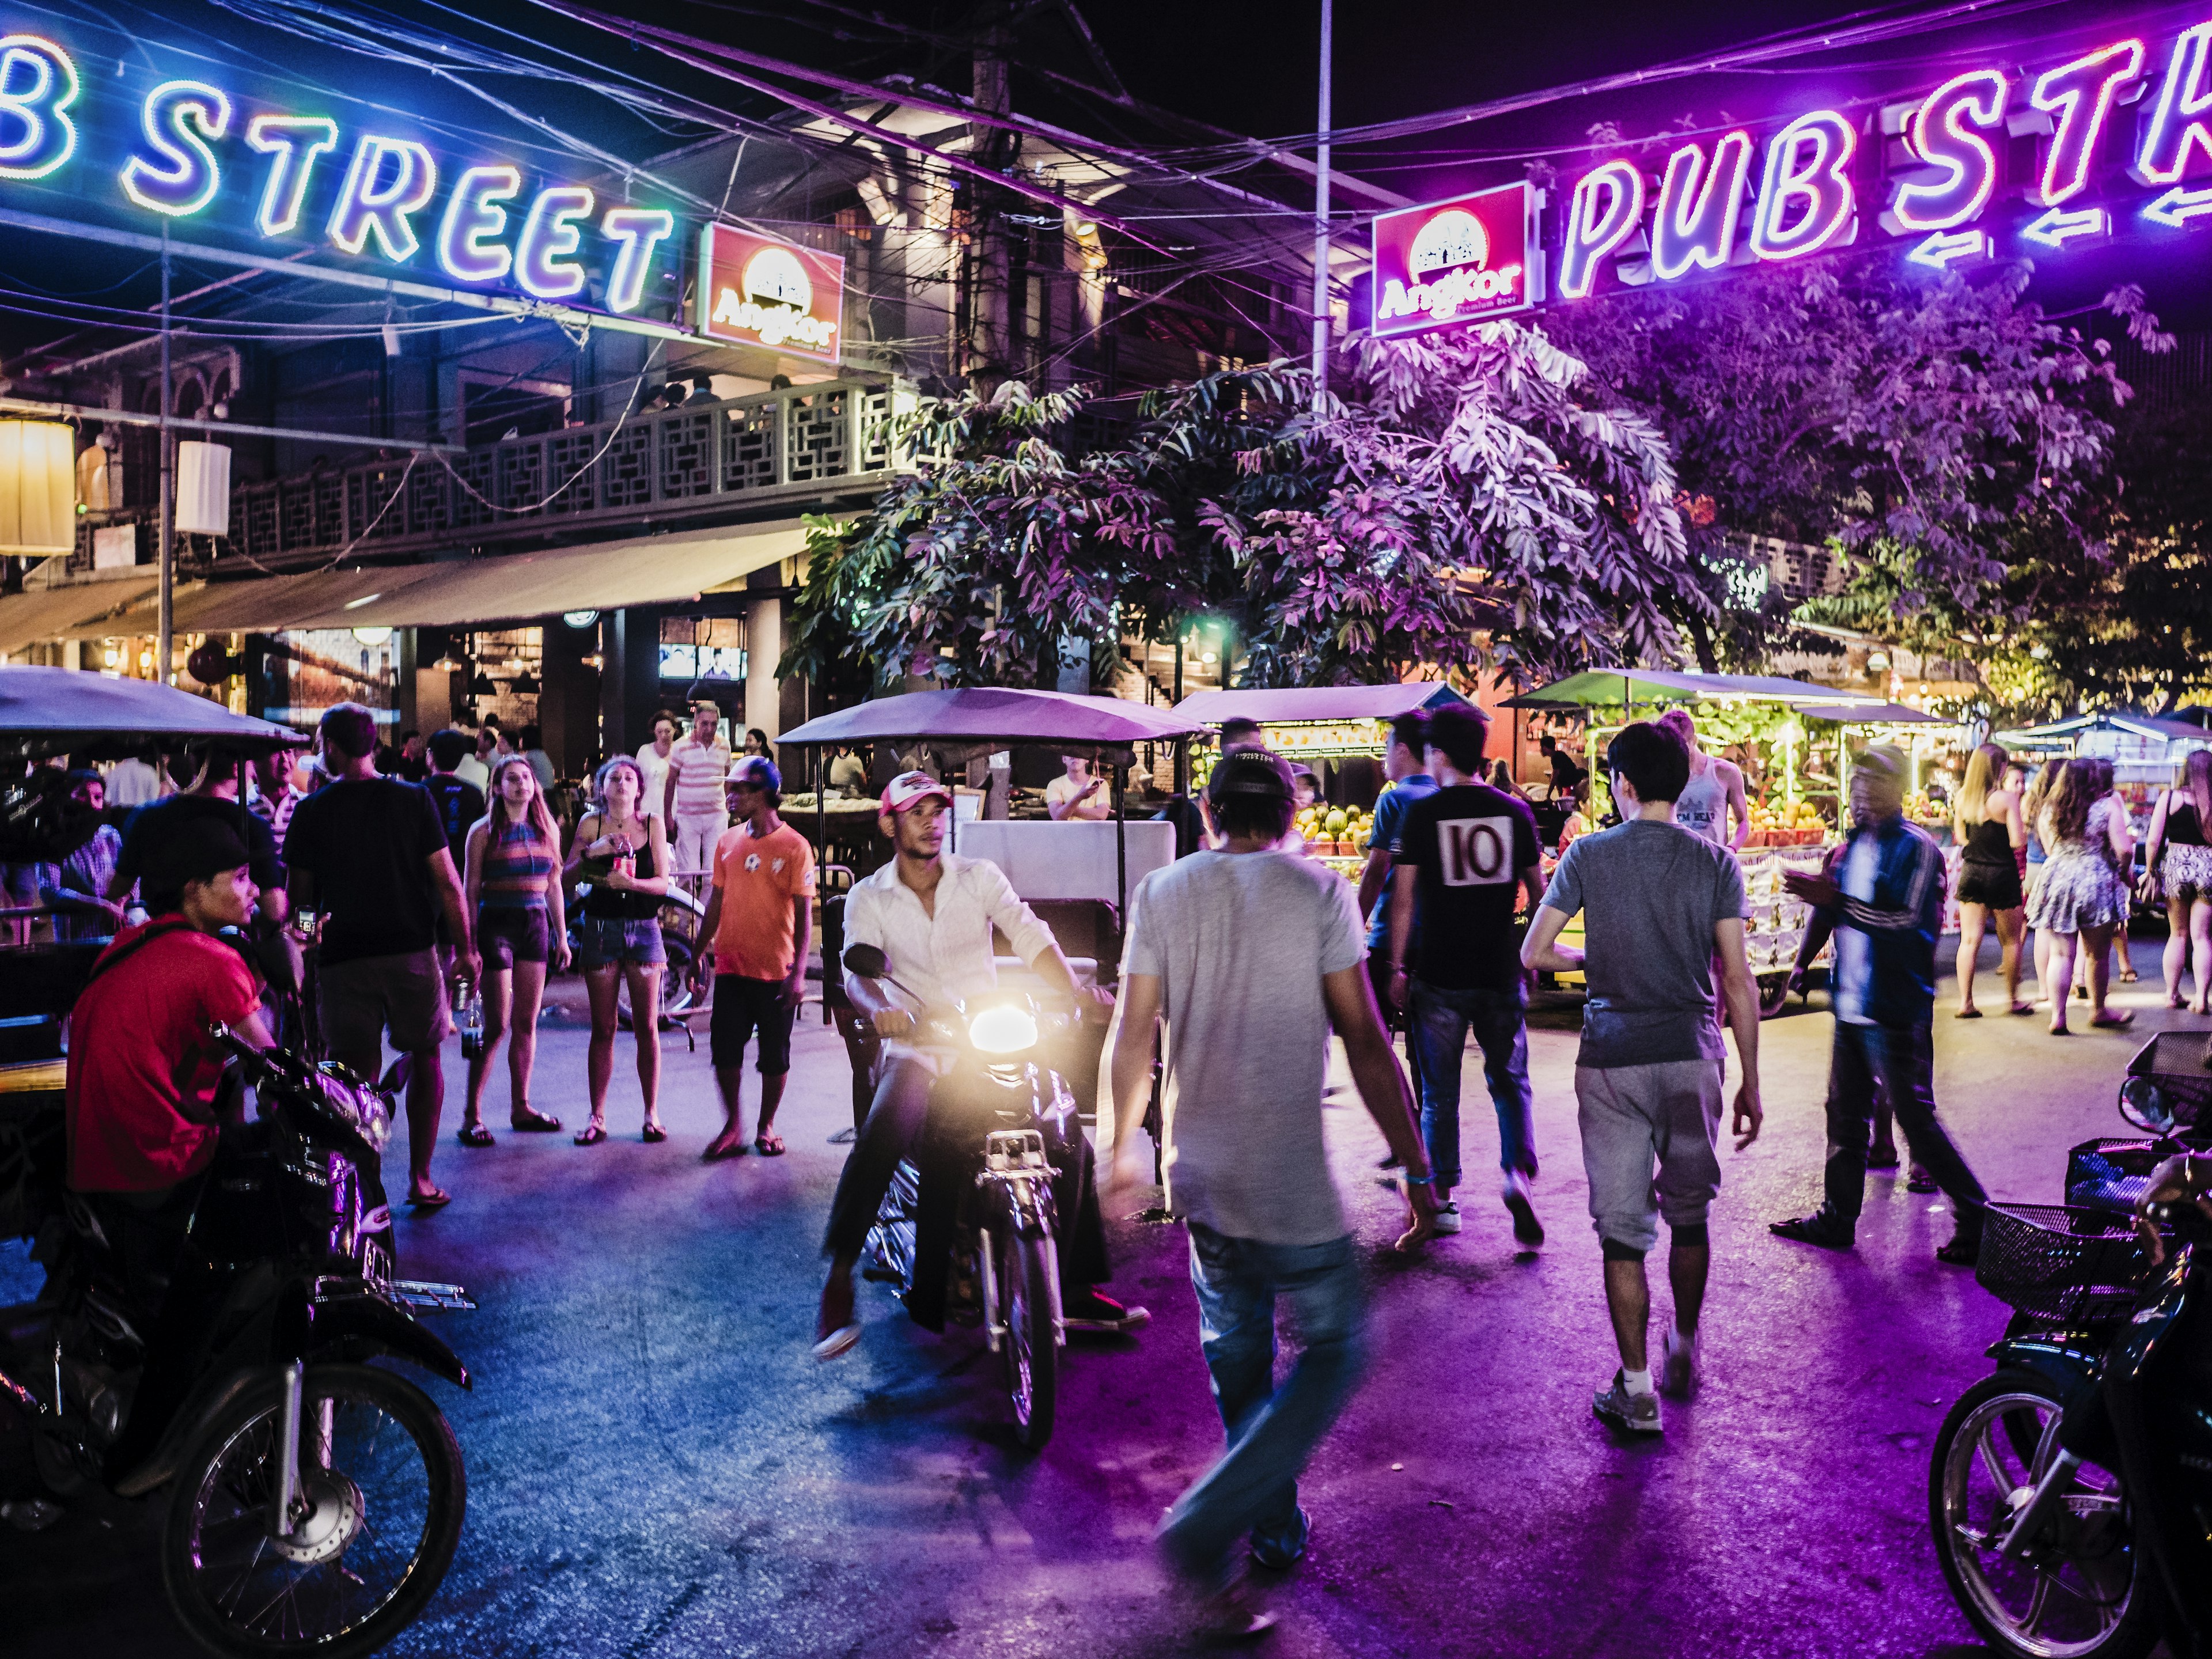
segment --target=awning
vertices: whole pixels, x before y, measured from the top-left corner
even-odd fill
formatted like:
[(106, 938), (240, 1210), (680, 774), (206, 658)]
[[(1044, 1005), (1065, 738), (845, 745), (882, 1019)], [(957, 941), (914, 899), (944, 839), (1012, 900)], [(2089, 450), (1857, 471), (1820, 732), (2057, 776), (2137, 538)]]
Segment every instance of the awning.
[[(445, 562), (318, 572), (180, 588), (173, 603), (177, 633), (264, 633), (306, 629), (465, 626), (689, 599), (798, 554), (804, 549), (804, 527), (787, 521)], [(154, 606), (145, 604), (98, 626), (70, 629), (65, 636), (83, 639), (155, 630)]]
[(1171, 740), (1199, 731), (1199, 723), (1181, 714), (1111, 696), (1085, 696), (1008, 688), (968, 688), (903, 694), (865, 702), (817, 718), (778, 737), (779, 748), (923, 738), (944, 744), (997, 747), (1017, 744), (1058, 744), (1074, 749), (1123, 749), (1139, 742)]
[(1960, 722), (1904, 705), (1885, 702), (1868, 704), (1849, 704), (1829, 706), (1800, 706), (1796, 712), (1802, 718), (1851, 725), (1926, 725), (1954, 726)]
[(149, 572), (143, 577), (64, 584), (45, 588), (30, 589), (0, 599), (0, 654), (11, 653), (37, 641), (70, 637), (77, 624), (101, 617), (119, 608), (127, 609), (153, 590), (158, 579)]
[(1767, 676), (1726, 675), (1632, 668), (1607, 668), (1589, 670), (1506, 701), (1503, 706), (1516, 708), (1608, 707), (1631, 702), (1693, 702), (1730, 699), (1828, 705), (1875, 703), (1881, 699), (1798, 680)]
[(233, 714), (218, 702), (155, 683), (44, 666), (0, 667), (0, 744), (11, 756), (58, 754), (118, 740), (129, 747), (159, 739), (213, 740), (247, 749), (297, 746), (301, 738), (289, 728)]
[(1452, 703), (1465, 705), (1468, 701), (1443, 681), (1424, 681), (1377, 685), (1237, 690), (1196, 692), (1175, 706), (1175, 714), (1195, 724), (1216, 726), (1239, 716), (1265, 723), (1393, 719), (1416, 710)]

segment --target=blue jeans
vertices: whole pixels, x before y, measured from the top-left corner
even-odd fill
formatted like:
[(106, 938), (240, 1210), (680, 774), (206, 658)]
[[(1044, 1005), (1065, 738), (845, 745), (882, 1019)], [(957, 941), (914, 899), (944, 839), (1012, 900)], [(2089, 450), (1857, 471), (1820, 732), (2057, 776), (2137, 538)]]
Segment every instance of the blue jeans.
[[(1160, 1543), (1178, 1570), (1217, 1585), (1225, 1577), (1232, 1548), (1240, 1534), (1292, 1556), (1304, 1547), (1305, 1522), (1297, 1505), (1296, 1478), (1338, 1414), (1364, 1366), (1364, 1295), (1352, 1237), (1304, 1247), (1224, 1237), (1194, 1221), (1189, 1225), (1193, 1279), (1201, 1317), (1202, 1345), (1228, 1444), (1224, 1457), (1180, 1498), (1159, 1530)], [(1274, 1388), (1275, 1304), (1279, 1294), (1291, 1304), (1303, 1351), (1280, 1389)]]
[(1501, 1169), (1535, 1175), (1538, 1166), (1534, 1144), (1532, 1090), (1528, 1080), (1524, 990), (1517, 986), (1511, 993), (1437, 988), (1416, 979), (1410, 988), (1410, 1030), (1419, 1054), (1422, 1132), (1437, 1186), (1448, 1190), (1461, 1184), (1459, 1106), (1465, 1041), (1471, 1030), (1484, 1054), (1486, 1080), (1499, 1122)]

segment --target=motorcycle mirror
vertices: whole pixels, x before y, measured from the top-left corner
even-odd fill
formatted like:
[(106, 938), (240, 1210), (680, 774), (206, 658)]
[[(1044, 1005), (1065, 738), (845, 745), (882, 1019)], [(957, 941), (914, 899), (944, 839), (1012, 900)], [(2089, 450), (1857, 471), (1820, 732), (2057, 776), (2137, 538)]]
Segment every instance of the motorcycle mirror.
[(847, 971), (862, 978), (875, 978), (883, 976), (889, 967), (887, 955), (878, 946), (864, 944), (855, 944), (848, 947), (842, 959)]
[(2163, 1091), (2152, 1078), (2138, 1075), (2124, 1080), (2118, 1093), (2118, 1110), (2124, 1120), (2133, 1126), (2162, 1136), (2171, 1132), (2175, 1123)]

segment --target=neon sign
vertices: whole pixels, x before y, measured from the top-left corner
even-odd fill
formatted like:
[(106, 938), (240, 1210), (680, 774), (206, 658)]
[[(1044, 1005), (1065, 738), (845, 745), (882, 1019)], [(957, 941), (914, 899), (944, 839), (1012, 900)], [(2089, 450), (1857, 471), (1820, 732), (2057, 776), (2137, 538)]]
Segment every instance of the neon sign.
[(447, 276), (471, 284), (503, 279), (513, 267), (514, 253), (502, 243), (485, 241), (503, 235), (509, 216), (501, 204), (513, 199), (521, 190), (520, 169), (512, 165), (471, 167), (456, 180), (440, 227), (437, 245), (437, 261)]
[(1525, 309), (1540, 297), (1540, 281), (1532, 279), (1531, 250), (1535, 246), (1534, 186), (1522, 183), (1381, 216), (1374, 227), (1377, 298), (1374, 331), (1382, 336), (1401, 335)]
[(1732, 256), (1753, 147), (1749, 134), (1735, 131), (1719, 140), (1709, 168), (1704, 146), (1693, 143), (1677, 149), (1669, 159), (1660, 194), (1651, 238), (1653, 272), (1661, 279), (1673, 282), (1695, 269), (1716, 270), (1724, 266)]
[(76, 100), (81, 88), (73, 60), (60, 47), (39, 37), (20, 34), (0, 38), (0, 179), (40, 179), (58, 171), (74, 154), (76, 139), (75, 125), (64, 112)]
[(702, 230), (697, 326), (699, 333), (728, 342), (772, 348), (794, 355), (836, 362), (840, 351), (843, 261), (840, 257), (776, 241), (726, 226), (709, 224)]
[(2003, 119), (2008, 83), (2002, 73), (1986, 69), (1960, 75), (1941, 87), (1914, 111), (1905, 131), (1905, 143), (1914, 156), (1942, 170), (1943, 177), (1931, 181), (1907, 177), (1898, 185), (1890, 212), (1899, 232), (1925, 234), (1954, 230), (1978, 217), (1988, 204), (1998, 180), (1998, 158), (1984, 132), (1999, 128)]

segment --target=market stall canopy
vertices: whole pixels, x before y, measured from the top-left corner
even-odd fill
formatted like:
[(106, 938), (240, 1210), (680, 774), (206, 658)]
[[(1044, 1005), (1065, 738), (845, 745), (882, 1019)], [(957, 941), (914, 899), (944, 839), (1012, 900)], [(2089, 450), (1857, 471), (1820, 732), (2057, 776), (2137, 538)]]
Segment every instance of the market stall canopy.
[(64, 637), (82, 623), (94, 623), (113, 613), (131, 609), (153, 592), (158, 578), (151, 570), (124, 580), (71, 582), (25, 590), (0, 599), (0, 656), (19, 651), (33, 642)]
[(921, 739), (977, 750), (1030, 744), (1060, 745), (1069, 752), (1124, 757), (1136, 743), (1167, 741), (1194, 734), (1202, 728), (1184, 716), (1126, 699), (1000, 688), (974, 688), (902, 694), (865, 702), (822, 716), (779, 735), (777, 745), (828, 745)]
[(1826, 706), (1800, 706), (1796, 712), (1802, 718), (1845, 724), (1881, 726), (1954, 725), (1958, 722), (1904, 705), (1889, 702), (1857, 703)]
[[(174, 603), (174, 628), (183, 633), (276, 632), (287, 629), (461, 626), (690, 599), (802, 551), (804, 527), (781, 522), (446, 562), (328, 571), (247, 581), (212, 583), (179, 592)], [(143, 603), (135, 610), (94, 625), (68, 629), (64, 636), (82, 639), (155, 630), (154, 606)]]
[(1392, 720), (1417, 709), (1435, 708), (1448, 703), (1467, 704), (1468, 700), (1447, 684), (1436, 680), (1364, 686), (1318, 687), (1213, 690), (1194, 693), (1175, 706), (1175, 714), (1198, 726), (1216, 726), (1239, 716), (1265, 724), (1360, 720)]
[(1786, 702), (1795, 704), (1872, 703), (1881, 700), (1798, 680), (1767, 676), (1723, 675), (1636, 668), (1590, 669), (1506, 701), (1502, 706), (1514, 708), (1602, 707), (1634, 703), (1691, 702), (1730, 699)]
[(2148, 740), (2198, 747), (2212, 747), (2212, 730), (2191, 720), (2109, 712), (2074, 717), (2025, 728), (1992, 732), (1991, 740), (2008, 748), (2072, 750), (2081, 735), (2093, 730), (2113, 730)]
[(211, 741), (241, 749), (298, 748), (303, 739), (291, 728), (233, 714), (218, 703), (157, 683), (45, 666), (0, 666), (0, 748), (12, 755), (36, 757), (116, 746), (131, 750), (143, 743)]

